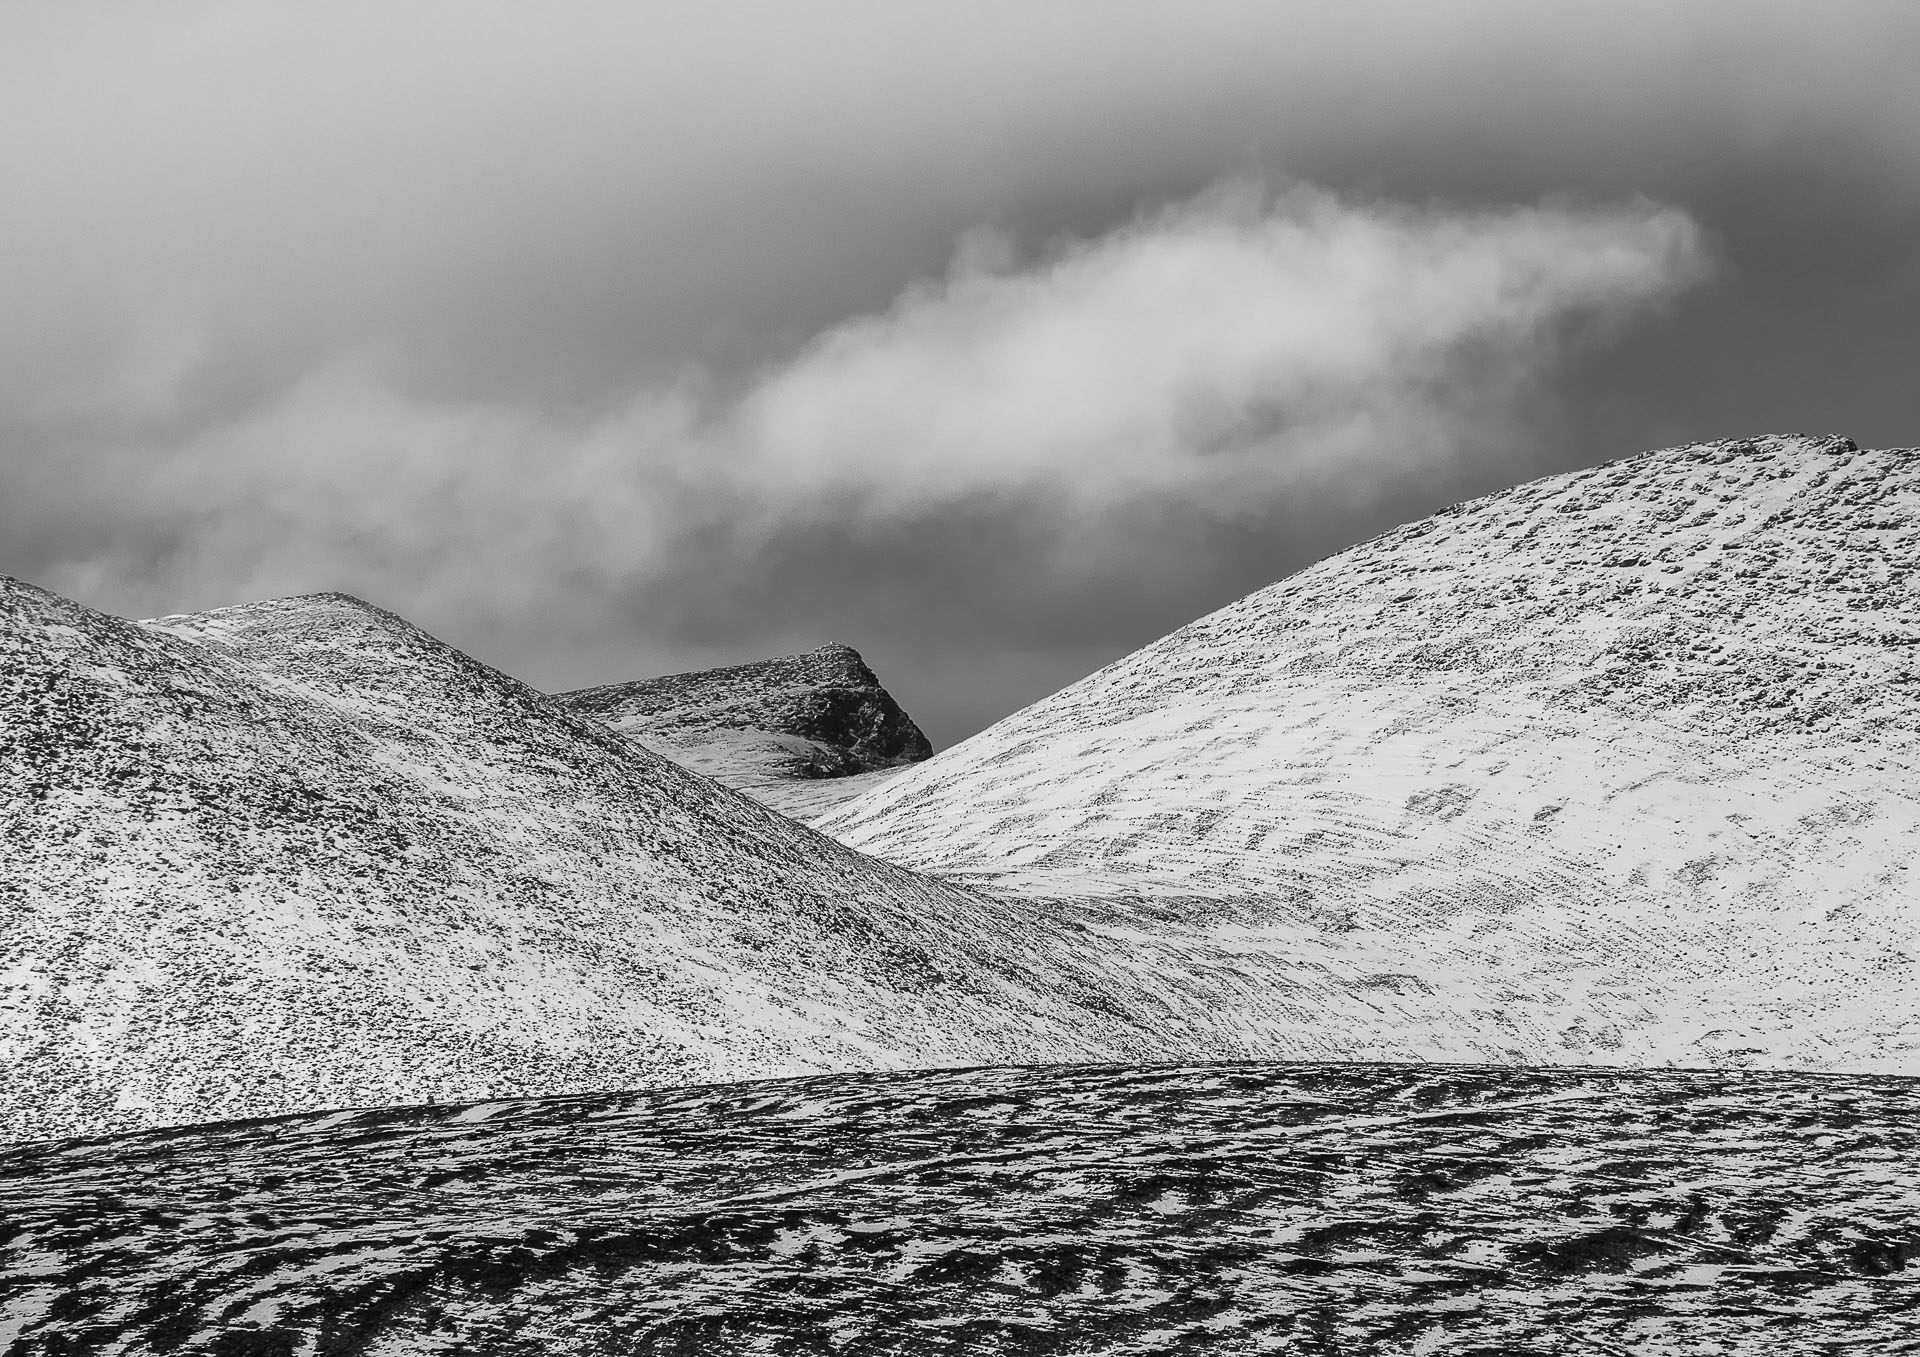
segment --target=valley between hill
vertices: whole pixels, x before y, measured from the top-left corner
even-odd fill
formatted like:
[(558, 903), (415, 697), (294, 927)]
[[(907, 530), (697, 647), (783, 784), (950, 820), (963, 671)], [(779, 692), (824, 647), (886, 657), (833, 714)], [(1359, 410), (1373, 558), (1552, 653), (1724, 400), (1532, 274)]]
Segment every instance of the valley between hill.
[[(0, 1139), (31, 1139), (282, 1112), (614, 1090), (732, 1078), (997, 1063), (1278, 1058), (1920, 1071), (1920, 919), (1912, 883), (1920, 831), (1920, 455), (1782, 437), (1669, 450), (1489, 496), (1354, 548), (1198, 622), (863, 795), (823, 822), (838, 844), (356, 599), (320, 594), (133, 624), (0, 579)], [(727, 704), (683, 675), (663, 687), (680, 715)], [(877, 707), (893, 747), (848, 757), (897, 758), (908, 728)], [(846, 674), (841, 654), (795, 660)]]

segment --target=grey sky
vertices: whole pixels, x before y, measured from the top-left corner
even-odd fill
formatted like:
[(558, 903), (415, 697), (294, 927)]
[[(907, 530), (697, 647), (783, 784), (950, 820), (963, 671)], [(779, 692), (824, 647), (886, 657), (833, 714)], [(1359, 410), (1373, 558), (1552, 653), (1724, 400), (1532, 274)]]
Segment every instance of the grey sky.
[(1838, 431), (1873, 444), (1916, 443), (1911, 390), (1920, 283), (1920, 88), (1909, 78), (1920, 15), (1910, 4), (849, 4), (467, 4), (0, 6), (0, 569), (112, 610), (145, 615), (333, 586), (362, 593), (533, 683), (565, 688), (844, 640), (859, 647), (941, 745), (1291, 568), (1460, 496), (1663, 443), (1768, 430)]

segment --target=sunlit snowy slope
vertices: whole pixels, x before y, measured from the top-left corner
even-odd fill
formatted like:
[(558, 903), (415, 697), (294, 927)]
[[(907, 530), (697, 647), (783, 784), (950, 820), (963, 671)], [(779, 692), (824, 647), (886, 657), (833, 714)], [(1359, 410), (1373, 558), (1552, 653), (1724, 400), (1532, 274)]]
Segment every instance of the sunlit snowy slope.
[(556, 694), (555, 701), (609, 725), (648, 748), (722, 782), (805, 822), (888, 779), (904, 766), (931, 756), (932, 745), (854, 649), (843, 645), (827, 645), (800, 655)]
[(1355, 547), (1202, 619), (888, 782), (819, 823), (863, 852), (1086, 916), (1107, 944), (1189, 948), (1256, 1009), (1278, 988), (1299, 1008), (1289, 1043), (1304, 1053), (1544, 1060), (1743, 1062), (1920, 1071), (1920, 452), (1860, 450), (1843, 438), (1764, 438), (1665, 450), (1495, 493)]
[(317, 595), (135, 625), (0, 577), (0, 1140), (326, 1107), (642, 1086), (693, 1078), (1140, 1051), (1106, 1000), (1061, 968), (1072, 941), (1030, 907), (982, 900), (860, 856), (563, 708), (386, 613), (342, 595)]

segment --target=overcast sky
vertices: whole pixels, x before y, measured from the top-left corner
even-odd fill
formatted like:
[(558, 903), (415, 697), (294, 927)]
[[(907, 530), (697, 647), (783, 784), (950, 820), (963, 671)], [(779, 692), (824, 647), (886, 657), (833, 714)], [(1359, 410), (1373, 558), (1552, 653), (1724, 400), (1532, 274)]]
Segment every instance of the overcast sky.
[(859, 647), (940, 747), (1287, 571), (1459, 498), (1651, 447), (1766, 431), (1838, 432), (1875, 446), (1920, 444), (1913, 399), (1920, 319), (1920, 5), (1719, 3), (1307, 4), (1091, 0), (833, 3), (0, 4), (0, 569), (109, 611), (144, 616), (334, 587), (362, 594), (533, 684), (556, 690), (842, 642)]

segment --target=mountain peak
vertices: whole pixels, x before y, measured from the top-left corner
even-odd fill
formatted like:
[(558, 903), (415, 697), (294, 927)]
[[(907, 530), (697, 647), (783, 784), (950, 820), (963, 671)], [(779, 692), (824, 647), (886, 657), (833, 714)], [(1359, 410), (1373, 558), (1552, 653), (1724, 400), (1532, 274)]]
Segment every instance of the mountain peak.
[(799, 654), (556, 694), (556, 702), (606, 724), (650, 748), (803, 819), (819, 813), (932, 753), (931, 743), (852, 646), (829, 643)]

